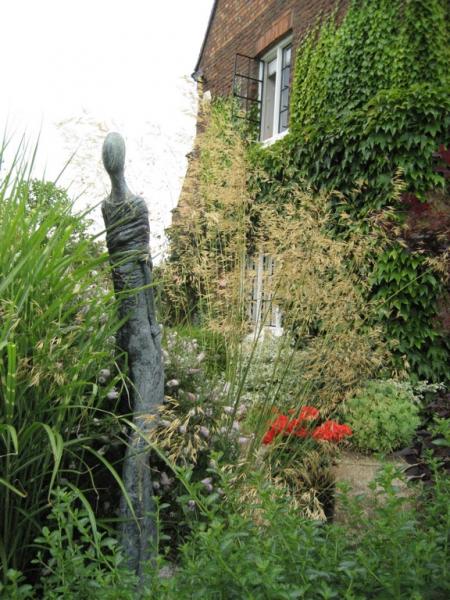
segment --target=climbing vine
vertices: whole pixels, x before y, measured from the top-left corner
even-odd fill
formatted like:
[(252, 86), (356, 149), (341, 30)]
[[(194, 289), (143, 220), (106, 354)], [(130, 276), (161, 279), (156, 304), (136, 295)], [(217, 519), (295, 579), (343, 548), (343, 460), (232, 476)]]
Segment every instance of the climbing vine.
[(298, 49), (292, 93), (290, 134), (269, 149), (252, 149), (254, 161), (266, 175), (253, 178), (258, 202), (281, 203), (286, 189), (303, 181), (315, 190), (331, 193), (330, 209), (335, 216), (336, 235), (345, 235), (342, 229), (343, 216), (350, 228), (364, 224), (368, 216), (378, 211), (389, 209), (395, 223), (387, 226), (389, 233), (384, 253), (375, 257), (371, 266), (372, 297), (380, 302), (379, 316), (400, 364), (409, 368), (414, 376), (437, 380), (447, 378), (450, 349), (447, 332), (438, 318), (439, 311), (448, 314), (447, 260), (450, 218), (449, 191), (445, 152), (450, 140), (450, 4), (445, 0), (353, 0), (341, 23), (332, 15), (311, 31)]
[[(374, 236), (373, 252), (357, 265), (359, 281), (365, 281), (364, 292), (367, 305), (377, 306), (371, 325), (381, 325), (397, 371), (407, 369), (413, 377), (437, 381), (448, 380), (450, 313), (448, 274), (450, 214), (449, 142), (450, 136), (450, 5), (447, 0), (351, 0), (344, 18), (338, 10), (313, 28), (297, 49), (294, 79), (292, 86), (290, 133), (269, 148), (237, 143), (222, 105), (206, 132), (207, 145), (195, 151), (199, 163), (190, 169), (195, 192), (179, 204), (184, 206), (182, 234), (174, 227), (170, 233), (172, 244), (172, 264), (179, 264), (191, 253), (191, 263), (175, 287), (177, 291), (187, 284), (197, 305), (205, 298), (219, 298), (225, 313), (229, 309), (230, 273), (235, 272), (236, 260), (244, 268), (243, 253), (255, 251), (254, 242), (264, 229), (264, 244), (272, 235), (264, 225), (268, 209), (273, 210), (271, 219), (286, 219), (301, 197), (327, 198), (329, 215), (326, 220), (327, 235), (347, 244), (356, 235)], [(204, 263), (210, 266), (202, 271), (201, 286), (195, 291), (191, 279)], [(237, 222), (242, 234), (238, 254), (233, 246)]]

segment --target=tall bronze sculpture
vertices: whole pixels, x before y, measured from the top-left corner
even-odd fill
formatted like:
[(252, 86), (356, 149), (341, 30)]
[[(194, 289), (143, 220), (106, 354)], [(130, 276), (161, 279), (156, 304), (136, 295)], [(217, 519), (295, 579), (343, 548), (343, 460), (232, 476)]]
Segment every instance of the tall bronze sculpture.
[(152, 286), (152, 267), (149, 245), (150, 232), (147, 206), (143, 199), (131, 193), (124, 178), (125, 144), (123, 138), (117, 133), (109, 133), (103, 144), (103, 164), (111, 179), (111, 194), (103, 201), (102, 211), (106, 229), (106, 240), (111, 262), (114, 288), (118, 304), (119, 317), (124, 319), (118, 338), (118, 344), (127, 355), (129, 374), (132, 384), (132, 400), (133, 424), (138, 432), (132, 428), (123, 468), (123, 481), (131, 502), (133, 511), (123, 496), (120, 510), (123, 521), (121, 535), (123, 548), (130, 567), (142, 578), (142, 563), (151, 559), (156, 536), (155, 521), (155, 511), (149, 462), (149, 447), (145, 438), (153, 426), (158, 407), (164, 400), (164, 379), (160, 343), (161, 331), (156, 321)]

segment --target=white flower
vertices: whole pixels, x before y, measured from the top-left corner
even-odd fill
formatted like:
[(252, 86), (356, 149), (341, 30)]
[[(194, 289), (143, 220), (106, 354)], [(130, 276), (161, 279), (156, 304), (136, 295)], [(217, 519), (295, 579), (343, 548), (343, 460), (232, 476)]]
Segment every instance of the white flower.
[(200, 435), (206, 439), (208, 439), (210, 435), (210, 432), (208, 428), (204, 426), (201, 426), (199, 432), (200, 430)]
[(240, 404), (237, 410), (237, 414), (240, 416), (242, 416), (247, 412), (247, 408), (244, 404)]
[(163, 486), (164, 487), (169, 487), (171, 484), (171, 480), (165, 472), (162, 472), (161, 475), (161, 483)]
[(180, 385), (178, 380), (174, 379), (170, 380), (166, 383), (166, 386), (170, 388), (173, 387), (178, 387)]
[(106, 396), (108, 400), (113, 401), (118, 399), (119, 397), (119, 392), (115, 389), (113, 389), (109, 391)]
[(234, 408), (231, 406), (225, 406), (223, 410), (224, 410), (225, 414), (230, 415), (232, 415), (234, 412)]
[(208, 493), (212, 493), (213, 489), (212, 480), (211, 478), (206, 478), (202, 480), (201, 481), (201, 482), (205, 488), (208, 492)]
[(201, 352), (197, 357), (197, 362), (200, 363), (204, 360), (206, 356), (205, 352)]
[(178, 429), (179, 433), (184, 435), (185, 434), (187, 433), (187, 427), (185, 425), (181, 425)]

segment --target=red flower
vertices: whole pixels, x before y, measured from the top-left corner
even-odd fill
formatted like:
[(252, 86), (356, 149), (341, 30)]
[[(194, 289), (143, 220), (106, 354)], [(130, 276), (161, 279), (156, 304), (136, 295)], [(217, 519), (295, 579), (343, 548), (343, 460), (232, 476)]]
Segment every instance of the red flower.
[(271, 443), (273, 440), (276, 434), (274, 430), (273, 429), (269, 429), (266, 433), (262, 439), (262, 443), (266, 445)]
[(286, 430), (289, 425), (289, 418), (284, 415), (279, 415), (273, 422), (270, 426), (269, 429), (264, 436), (262, 440), (263, 444), (267, 444), (271, 443), (276, 436), (280, 433)]
[(304, 427), (302, 427), (302, 418), (296, 418), (291, 420), (290, 420), (287, 426), (285, 431), (286, 433), (295, 435), (298, 437), (306, 437), (309, 431)]
[(319, 413), (314, 407), (303, 407), (299, 417), (292, 419), (285, 415), (279, 415), (271, 424), (268, 431), (265, 434), (262, 440), (263, 445), (271, 443), (276, 436), (280, 434), (289, 435), (294, 435), (301, 438), (306, 438), (309, 433), (308, 429), (302, 426), (303, 420), (311, 420), (317, 417)]
[(299, 427), (301, 428), (297, 428), (294, 432), (294, 435), (301, 438), (306, 438), (309, 434), (309, 430), (304, 427)]
[(303, 406), (301, 409), (299, 416), (300, 419), (309, 420), (313, 420), (319, 417), (319, 410), (314, 407), (310, 406)]
[(280, 433), (288, 428), (289, 424), (289, 418), (285, 415), (279, 415), (271, 425), (271, 429), (274, 429), (276, 433)]
[(344, 438), (352, 435), (352, 429), (347, 425), (343, 424), (343, 425), (331, 420), (324, 423), (315, 429), (313, 433), (313, 438), (317, 440), (321, 440), (337, 442), (341, 441)]

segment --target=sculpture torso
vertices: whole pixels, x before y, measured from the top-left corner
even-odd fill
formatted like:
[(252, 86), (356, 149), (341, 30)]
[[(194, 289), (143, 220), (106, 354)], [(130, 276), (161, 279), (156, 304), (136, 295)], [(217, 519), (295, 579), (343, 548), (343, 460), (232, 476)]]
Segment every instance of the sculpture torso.
[(149, 447), (145, 439), (153, 425), (158, 407), (164, 400), (164, 380), (160, 342), (160, 330), (156, 322), (152, 288), (148, 210), (144, 200), (132, 194), (126, 185), (124, 173), (125, 143), (119, 134), (112, 133), (107, 136), (103, 148), (103, 163), (111, 179), (111, 194), (101, 205), (106, 228), (106, 239), (110, 257), (114, 287), (117, 296), (119, 317), (124, 321), (119, 332), (118, 342), (128, 359), (128, 371), (132, 383), (131, 394), (134, 429), (131, 433), (123, 468), (123, 481), (133, 508), (133, 517), (128, 504), (122, 496), (121, 515), (125, 520), (122, 530), (122, 544), (130, 566), (143, 577), (141, 569), (143, 561), (148, 560), (151, 555), (151, 540), (156, 538), (156, 529), (152, 516), (154, 509), (149, 463)]
[(142, 257), (149, 256), (149, 240), (150, 234), (148, 218), (148, 210), (145, 201), (141, 198), (128, 193), (120, 202), (113, 202), (110, 195), (102, 204), (102, 210), (107, 231), (106, 236), (106, 240), (110, 256), (119, 258), (119, 255), (130, 254), (140, 254)]

